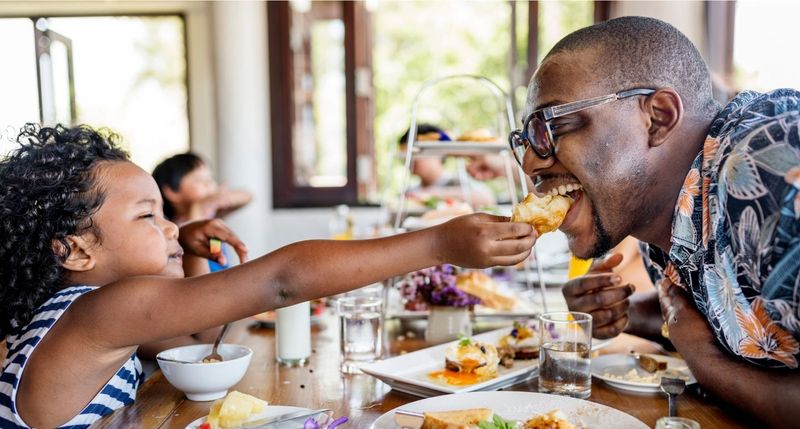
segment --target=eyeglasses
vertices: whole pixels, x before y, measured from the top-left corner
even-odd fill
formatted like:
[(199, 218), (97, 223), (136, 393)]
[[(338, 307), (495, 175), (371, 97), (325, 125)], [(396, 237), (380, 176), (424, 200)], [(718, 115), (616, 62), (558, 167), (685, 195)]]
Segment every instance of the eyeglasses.
[(540, 159), (546, 159), (552, 156), (555, 150), (553, 133), (550, 122), (554, 119), (567, 115), (629, 97), (641, 95), (651, 95), (656, 89), (636, 88), (615, 93), (540, 109), (533, 112), (523, 120), (523, 130), (513, 130), (509, 135), (509, 142), (516, 161), (522, 166), (525, 153), (530, 146)]

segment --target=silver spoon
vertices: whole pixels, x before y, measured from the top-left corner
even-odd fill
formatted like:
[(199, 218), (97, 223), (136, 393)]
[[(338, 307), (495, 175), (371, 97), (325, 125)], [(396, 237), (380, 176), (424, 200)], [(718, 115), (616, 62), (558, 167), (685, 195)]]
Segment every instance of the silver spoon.
[(229, 324), (225, 324), (222, 329), (215, 341), (212, 348), (211, 353), (199, 361), (201, 362), (205, 362), (224, 361), (223, 357), (218, 353), (218, 348), (227, 332), (229, 328)]
[(662, 377), (660, 385), (661, 390), (668, 395), (669, 409), (669, 416), (673, 417), (677, 416), (677, 396), (684, 392), (686, 384), (684, 380), (679, 378)]

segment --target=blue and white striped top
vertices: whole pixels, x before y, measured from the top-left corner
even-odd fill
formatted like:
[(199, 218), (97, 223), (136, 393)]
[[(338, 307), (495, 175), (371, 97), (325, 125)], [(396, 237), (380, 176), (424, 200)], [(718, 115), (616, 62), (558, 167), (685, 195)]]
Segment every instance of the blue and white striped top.
[[(15, 404), (18, 384), (28, 358), (41, 340), (72, 303), (83, 294), (97, 287), (75, 286), (61, 290), (39, 307), (30, 323), (22, 329), (16, 329), (6, 337), (8, 352), (0, 379), (0, 428), (29, 428), (18, 414)], [(70, 429), (87, 428), (96, 421), (117, 409), (134, 402), (137, 388), (144, 379), (141, 363), (134, 353), (79, 414), (60, 427)]]

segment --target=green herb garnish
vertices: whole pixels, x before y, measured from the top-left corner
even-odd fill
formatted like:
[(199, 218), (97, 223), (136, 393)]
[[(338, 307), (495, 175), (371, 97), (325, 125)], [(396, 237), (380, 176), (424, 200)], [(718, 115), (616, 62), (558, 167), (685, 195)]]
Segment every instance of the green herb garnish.
[(503, 419), (503, 418), (496, 414), (494, 414), (492, 421), (483, 421), (478, 424), (479, 429), (518, 429), (518, 425), (515, 421)]

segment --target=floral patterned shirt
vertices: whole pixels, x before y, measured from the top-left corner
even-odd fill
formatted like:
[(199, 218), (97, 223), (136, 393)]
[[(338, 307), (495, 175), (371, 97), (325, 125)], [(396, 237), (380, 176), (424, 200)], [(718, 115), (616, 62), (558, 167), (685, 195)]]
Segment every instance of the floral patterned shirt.
[(732, 354), (759, 366), (797, 369), (800, 356), (800, 175), (800, 92), (788, 88), (764, 94), (748, 91), (737, 95), (714, 120), (702, 149), (686, 176), (676, 204), (671, 236), (671, 247), (668, 254), (655, 247), (646, 248), (645, 260), (655, 281), (665, 277), (690, 291), (697, 307), (707, 318), (719, 343)]

